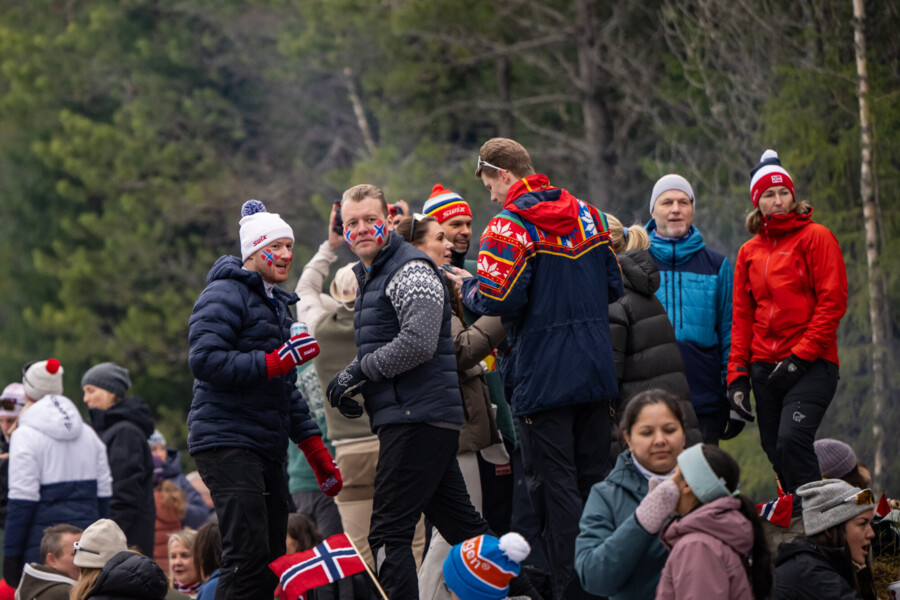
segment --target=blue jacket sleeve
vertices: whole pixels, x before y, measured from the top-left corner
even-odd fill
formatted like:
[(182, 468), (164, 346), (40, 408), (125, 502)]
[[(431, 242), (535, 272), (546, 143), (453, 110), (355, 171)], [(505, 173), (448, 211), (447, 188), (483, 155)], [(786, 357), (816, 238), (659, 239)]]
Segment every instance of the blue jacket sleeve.
[(641, 564), (648, 549), (658, 537), (643, 530), (632, 514), (616, 528), (614, 515), (618, 510), (603, 493), (603, 485), (595, 485), (592, 489), (580, 521), (580, 532), (576, 540), (575, 557), (575, 567), (582, 586), (589, 593), (602, 596), (613, 596), (623, 589), (635, 572), (635, 568)]
[(470, 310), (481, 315), (496, 316), (514, 316), (528, 305), (533, 249), (528, 232), (516, 218), (512, 218), (504, 212), (492, 219), (482, 237), (477, 266), (477, 277), (463, 280), (462, 297), (464, 305)]
[(268, 379), (265, 358), (265, 348), (244, 352), (237, 349), (239, 335), (248, 316), (247, 301), (240, 286), (226, 280), (219, 280), (211, 283), (198, 298), (189, 322), (189, 366), (194, 377), (202, 381), (214, 382), (218, 385), (234, 385), (245, 386)]
[(721, 360), (722, 382), (726, 381), (731, 340), (732, 314), (733, 272), (727, 256), (721, 264), (718, 275), (717, 288), (717, 330)]

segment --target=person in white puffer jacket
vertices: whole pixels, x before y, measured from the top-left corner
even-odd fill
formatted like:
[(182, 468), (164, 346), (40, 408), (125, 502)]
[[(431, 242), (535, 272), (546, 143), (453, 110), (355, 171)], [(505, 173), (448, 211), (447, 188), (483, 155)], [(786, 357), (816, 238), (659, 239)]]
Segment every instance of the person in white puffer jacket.
[(18, 584), (24, 563), (40, 561), (40, 543), (45, 528), (62, 522), (84, 528), (109, 514), (112, 481), (105, 447), (93, 429), (85, 425), (79, 412), (70, 399), (61, 395), (46, 395), (24, 412), (11, 438), (9, 473), (9, 500), (4, 542), (4, 578), (12, 587)]

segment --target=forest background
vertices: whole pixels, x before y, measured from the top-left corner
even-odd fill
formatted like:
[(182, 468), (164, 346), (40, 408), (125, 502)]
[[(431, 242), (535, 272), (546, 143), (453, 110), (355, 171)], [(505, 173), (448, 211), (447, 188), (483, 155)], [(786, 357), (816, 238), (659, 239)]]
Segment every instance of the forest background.
[[(634, 0), (612, 3), (584, 0), (2, 0), (0, 12), (0, 382), (18, 381), (25, 361), (55, 356), (64, 363), (66, 394), (80, 401), (79, 378), (90, 365), (110, 359), (130, 369), (135, 393), (149, 401), (169, 442), (184, 449), (192, 380), (187, 365), (187, 321), (210, 266), (219, 255), (236, 252), (240, 203), (257, 197), (292, 223), (298, 241), (290, 287), (325, 234), (329, 207), (349, 185), (370, 181), (419, 210), (436, 181), (468, 198), (475, 212), (476, 237), (496, 210), (473, 171), (479, 145), (492, 136), (514, 137), (529, 148), (539, 173), (627, 223), (647, 221), (651, 186), (661, 174), (678, 171), (694, 183), (697, 223), (708, 245), (733, 257), (748, 236), (742, 222), (749, 209), (748, 174), (765, 148), (775, 148), (795, 181), (798, 197), (814, 204), (816, 218), (840, 239), (849, 277), (849, 307), (839, 330), (841, 381), (819, 436), (836, 436), (852, 444), (863, 461), (873, 462), (872, 331), (860, 180), (860, 122), (851, 0)], [(884, 428), (882, 486), (900, 495), (900, 381), (896, 363), (900, 278), (900, 9), (898, 0), (867, 0), (864, 30), (868, 60), (879, 256), (888, 311), (883, 322), (887, 398), (878, 420)], [(759, 500), (774, 497), (773, 475), (760, 449), (754, 426), (726, 446), (744, 466), (744, 489)]]

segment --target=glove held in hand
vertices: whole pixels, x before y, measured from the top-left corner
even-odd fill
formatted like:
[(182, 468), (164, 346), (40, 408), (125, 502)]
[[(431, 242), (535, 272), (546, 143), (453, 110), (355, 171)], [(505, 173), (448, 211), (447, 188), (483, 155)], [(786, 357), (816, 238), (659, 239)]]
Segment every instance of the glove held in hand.
[(320, 352), (320, 348), (315, 339), (307, 333), (302, 333), (290, 338), (290, 340), (272, 352), (266, 354), (267, 375), (269, 379), (289, 373), (295, 367), (315, 358)]
[(794, 387), (802, 378), (812, 365), (812, 361), (808, 361), (801, 359), (792, 353), (789, 357), (777, 364), (767, 379), (767, 387), (770, 393), (780, 399)]
[(641, 502), (635, 512), (635, 520), (649, 533), (654, 534), (658, 533), (669, 516), (675, 511), (680, 495), (680, 491), (677, 485), (670, 478), (655, 486)]
[(745, 376), (741, 376), (728, 386), (727, 391), (727, 396), (731, 409), (742, 419), (748, 422), (754, 421), (750, 399), (751, 386), (749, 378)]
[(314, 472), (321, 490), (327, 495), (332, 497), (337, 495), (342, 488), (342, 477), (336, 463), (323, 443), (320, 436), (311, 436), (298, 444), (298, 448), (304, 453), (308, 463)]
[(363, 414), (363, 407), (350, 396), (357, 394), (365, 380), (362, 370), (358, 362), (353, 362), (345, 369), (339, 372), (329, 384), (326, 392), (330, 405), (338, 409), (342, 415), (348, 418), (358, 418)]

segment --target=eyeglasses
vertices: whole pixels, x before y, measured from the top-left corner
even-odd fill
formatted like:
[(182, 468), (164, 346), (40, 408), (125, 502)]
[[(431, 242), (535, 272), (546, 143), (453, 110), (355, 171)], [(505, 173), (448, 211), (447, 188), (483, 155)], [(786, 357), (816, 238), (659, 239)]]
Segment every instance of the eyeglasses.
[(857, 505), (863, 505), (874, 504), (874, 496), (871, 489), (866, 489), (846, 498), (835, 501), (827, 505), (821, 509), (821, 513), (827, 511), (847, 503), (853, 503)]
[(507, 170), (492, 164), (488, 162), (483, 160), (480, 155), (477, 158), (475, 174), (477, 176), (482, 167), (486, 167), (494, 169), (498, 171), (507, 171)]
[(79, 541), (75, 541), (73, 545), (74, 553), (81, 551), (99, 555), (102, 553), (99, 551), (93, 550), (82, 546)]
[(413, 217), (411, 224), (410, 233), (410, 243), (414, 243), (413, 242), (415, 238), (414, 235), (415, 231), (416, 223), (427, 218), (427, 215), (420, 213), (414, 213), (412, 217)]

